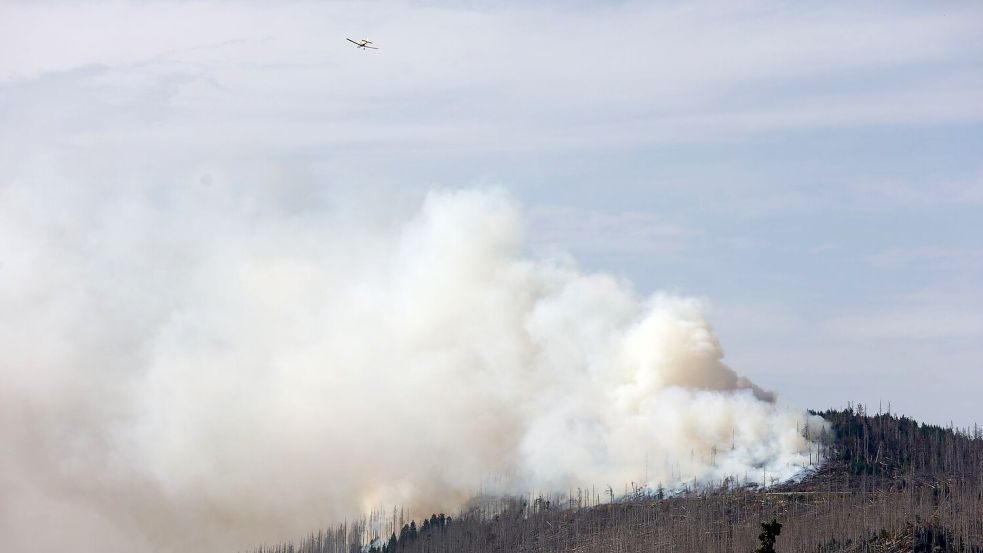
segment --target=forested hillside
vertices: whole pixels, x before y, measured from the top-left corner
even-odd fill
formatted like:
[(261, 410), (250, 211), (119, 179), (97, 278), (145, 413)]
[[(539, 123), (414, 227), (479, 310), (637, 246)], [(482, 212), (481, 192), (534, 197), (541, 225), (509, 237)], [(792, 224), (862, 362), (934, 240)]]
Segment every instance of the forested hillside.
[(419, 521), (394, 521), (391, 534), (374, 540), (367, 529), (380, 527), (378, 521), (365, 520), (321, 532), (297, 543), (261, 548), (262, 553), (306, 553), (368, 551), (394, 553), (547, 552), (752, 552), (757, 546), (762, 523), (776, 519), (783, 525), (774, 547), (777, 552), (856, 553), (905, 552), (954, 552), (983, 553), (983, 428), (955, 429), (920, 424), (908, 418), (886, 414), (868, 415), (862, 406), (855, 409), (819, 412), (833, 427), (819, 453), (825, 458), (821, 469), (800, 482), (759, 489), (727, 483), (671, 497), (648, 492), (618, 499), (615, 493), (602, 497), (594, 493), (558, 502), (545, 497), (536, 500), (506, 499), (484, 504), (451, 517), (441, 514)]

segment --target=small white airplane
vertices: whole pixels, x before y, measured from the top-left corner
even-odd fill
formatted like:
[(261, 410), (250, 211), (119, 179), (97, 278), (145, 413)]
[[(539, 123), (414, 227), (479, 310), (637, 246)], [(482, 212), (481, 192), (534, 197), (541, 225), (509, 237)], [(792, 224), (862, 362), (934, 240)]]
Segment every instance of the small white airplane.
[(372, 42), (368, 40), (364, 39), (357, 41), (350, 38), (347, 38), (348, 41), (354, 44), (359, 48), (364, 49), (368, 48), (369, 49), (378, 49), (377, 47), (371, 46)]

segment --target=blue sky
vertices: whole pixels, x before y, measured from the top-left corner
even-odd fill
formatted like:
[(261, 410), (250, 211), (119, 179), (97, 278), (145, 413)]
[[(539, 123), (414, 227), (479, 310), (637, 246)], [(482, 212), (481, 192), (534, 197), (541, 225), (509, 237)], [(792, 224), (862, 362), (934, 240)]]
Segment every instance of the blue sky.
[[(385, 206), (411, 204), (433, 187), (502, 186), (525, 206), (531, 251), (564, 248), (588, 269), (624, 275), (643, 293), (666, 289), (706, 298), (730, 365), (787, 401), (814, 408), (884, 400), (903, 412), (937, 423), (981, 421), (977, 404), (983, 385), (983, 36), (983, 7), (973, 3), (797, 3), (757, 2), (518, 4), (384, 3), (225, 3), (221, 2), (5, 3), (0, 10), (0, 187), (27, 182), (43, 190), (68, 179), (85, 199), (137, 181), (180, 187), (213, 180), (276, 188), (280, 196), (303, 207), (325, 189)], [(346, 37), (374, 39), (380, 51), (357, 51)]]

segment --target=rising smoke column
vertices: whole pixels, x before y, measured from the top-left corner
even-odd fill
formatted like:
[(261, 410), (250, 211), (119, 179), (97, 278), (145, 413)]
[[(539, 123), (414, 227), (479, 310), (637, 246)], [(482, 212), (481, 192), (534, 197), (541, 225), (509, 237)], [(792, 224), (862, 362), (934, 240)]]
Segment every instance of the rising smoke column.
[(494, 475), (510, 475), (500, 492), (557, 489), (719, 480), (728, 476), (786, 478), (808, 462), (810, 445), (801, 427), (821, 428), (821, 420), (775, 406), (774, 397), (728, 368), (699, 300), (659, 293), (645, 298), (619, 277), (581, 272), (569, 259), (523, 257), (520, 209), (498, 190), (433, 191), (415, 211), (397, 216), (372, 208), (318, 203), (298, 205), (260, 188), (235, 189), (220, 182), (201, 187), (110, 189), (85, 194), (68, 184), (44, 194), (16, 183), (0, 189), (0, 247), (6, 256), (0, 275), (0, 442), (0, 534), (7, 548), (51, 550), (75, 544), (106, 551), (231, 549), (289, 538), (373, 507), (400, 504), (413, 511), (454, 510)]

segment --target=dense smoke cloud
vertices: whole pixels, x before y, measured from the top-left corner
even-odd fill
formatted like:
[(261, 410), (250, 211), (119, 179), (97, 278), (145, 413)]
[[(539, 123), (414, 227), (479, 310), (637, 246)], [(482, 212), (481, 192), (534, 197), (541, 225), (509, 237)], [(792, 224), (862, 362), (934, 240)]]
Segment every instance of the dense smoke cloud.
[(504, 492), (663, 483), (790, 476), (809, 460), (809, 442), (801, 436), (806, 421), (817, 431), (822, 421), (774, 406), (773, 397), (721, 362), (723, 352), (704, 317), (701, 301), (664, 294), (642, 297), (628, 283), (608, 274), (586, 274), (565, 258), (531, 258), (523, 252), (521, 212), (505, 193), (493, 190), (433, 192), (414, 210), (357, 207), (293, 193), (289, 202), (267, 189), (232, 187), (222, 179), (205, 176), (192, 187), (97, 189), (54, 184), (44, 190), (11, 182), (0, 189), (0, 379), (0, 536), (9, 550), (50, 550), (71, 545), (104, 551), (199, 551), (211, 547), (232, 549), (301, 535), (319, 526), (379, 506), (400, 504), (417, 513), (453, 509), (491, 480)]

